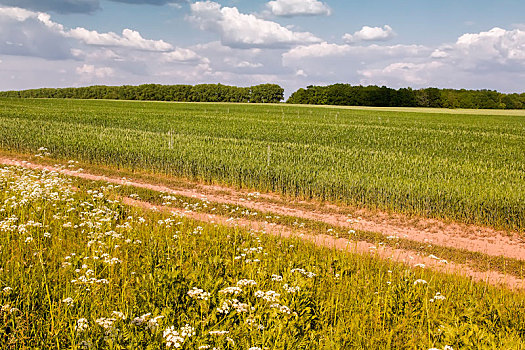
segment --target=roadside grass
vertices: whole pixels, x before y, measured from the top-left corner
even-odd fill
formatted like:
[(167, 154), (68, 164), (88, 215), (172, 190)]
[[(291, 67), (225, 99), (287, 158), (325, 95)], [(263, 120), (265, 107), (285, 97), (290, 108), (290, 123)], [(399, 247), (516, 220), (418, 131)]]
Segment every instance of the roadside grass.
[(0, 167), (0, 318), (0, 342), (11, 349), (39, 348), (46, 349), (72, 348), (111, 349), (135, 348), (148, 349), (170, 348), (191, 349), (339, 349), (344, 348), (367, 349), (423, 349), (451, 347), (455, 349), (519, 349), (525, 346), (525, 295), (456, 276), (441, 274), (367, 256), (318, 247), (300, 240), (272, 237), (256, 232), (213, 225), (159, 212), (126, 206), (114, 199), (114, 187), (92, 183), (73, 189), (77, 182), (57, 174), (12, 167)]

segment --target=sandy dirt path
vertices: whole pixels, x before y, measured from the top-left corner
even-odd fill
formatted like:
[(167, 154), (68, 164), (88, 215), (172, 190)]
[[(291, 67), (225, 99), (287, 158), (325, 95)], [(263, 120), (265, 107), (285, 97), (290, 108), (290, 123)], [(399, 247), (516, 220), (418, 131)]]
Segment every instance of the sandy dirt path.
[(20, 160), (0, 157), (0, 164), (21, 166), (29, 168), (53, 171), (90, 180), (100, 181), (143, 188), (230, 205), (239, 205), (260, 212), (270, 212), (280, 215), (287, 215), (305, 219), (310, 219), (350, 229), (379, 233), (385, 236), (396, 236), (427, 244), (463, 249), (493, 256), (503, 256), (516, 259), (525, 260), (525, 236), (512, 232), (499, 231), (491, 228), (424, 218), (409, 218), (402, 215), (337, 206), (329, 204), (320, 205), (319, 203), (301, 201), (297, 202), (285, 199), (275, 194), (261, 194), (255, 196), (247, 191), (242, 191), (223, 186), (195, 184), (195, 188), (178, 188), (140, 182), (131, 179), (108, 177), (51, 166), (36, 164)]
[[(0, 157), (0, 164), (18, 166), (32, 169), (52, 171), (65, 175), (84, 179), (145, 188), (157, 191), (231, 205), (240, 205), (254, 210), (320, 221), (335, 225), (361, 230), (382, 233), (386, 237), (392, 235), (417, 241), (481, 252), (496, 256), (500, 255), (525, 260), (525, 244), (517, 233), (512, 234), (478, 226), (454, 223), (449, 223), (431, 219), (414, 219), (378, 212), (373, 213), (363, 210), (354, 210), (351, 216), (343, 214), (344, 208), (328, 204), (323, 207), (314, 209), (305, 209), (303, 203), (313, 207), (312, 203), (302, 202), (297, 204), (273, 194), (263, 194), (259, 195), (226, 187), (197, 184), (193, 189), (171, 187), (134, 181), (130, 179), (109, 177), (91, 174), (83, 171), (69, 169), (64, 166), (53, 166), (37, 164), (21, 160)], [(311, 242), (317, 245), (362, 254), (370, 254), (381, 258), (405, 263), (413, 267), (424, 266), (437, 271), (467, 276), (476, 281), (483, 281), (493, 285), (502, 285), (514, 289), (525, 289), (525, 280), (495, 271), (476, 271), (466, 265), (452, 262), (446, 262), (413, 251), (376, 245), (362, 241), (353, 241), (324, 234), (311, 235), (297, 228), (293, 229), (277, 224), (195, 212), (170, 207), (156, 206), (150, 203), (129, 198), (123, 198), (125, 204), (151, 209), (173, 212), (201, 221), (216, 223), (232, 227), (239, 226), (281, 237), (297, 237)]]

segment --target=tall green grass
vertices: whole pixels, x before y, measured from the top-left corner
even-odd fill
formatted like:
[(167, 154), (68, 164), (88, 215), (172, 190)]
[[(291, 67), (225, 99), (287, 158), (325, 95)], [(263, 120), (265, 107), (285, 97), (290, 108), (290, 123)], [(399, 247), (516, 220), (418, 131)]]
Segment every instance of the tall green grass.
[(149, 349), (170, 348), (193, 349), (422, 349), (451, 347), (455, 349), (521, 349), (525, 341), (525, 299), (523, 295), (471, 282), (467, 279), (443, 275), (373, 258), (318, 248), (300, 241), (266, 236), (259, 233), (204, 224), (183, 218), (124, 206), (105, 195), (111, 188), (85, 191), (72, 189), (70, 181), (54, 174), (5, 167), (0, 169), (0, 315), (0, 343), (5, 348), (19, 349), (34, 348)]
[(47, 147), (53, 157), (65, 159), (71, 157), (94, 163), (129, 169), (139, 169), (204, 181), (277, 192), (293, 197), (327, 200), (412, 214), (444, 218), (523, 231), (525, 220), (525, 116), (460, 115), (417, 112), (354, 110), (309, 107), (212, 104), (186, 104), (56, 100), (17, 100), (1, 99), (0, 104), (0, 148), (23, 152), (36, 152), (39, 147)]

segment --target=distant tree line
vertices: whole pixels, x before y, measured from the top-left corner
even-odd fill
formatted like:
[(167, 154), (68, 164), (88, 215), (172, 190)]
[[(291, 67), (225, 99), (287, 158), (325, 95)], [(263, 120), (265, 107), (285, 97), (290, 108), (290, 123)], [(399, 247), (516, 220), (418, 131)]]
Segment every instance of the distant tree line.
[(525, 109), (525, 93), (519, 94), (505, 94), (490, 90), (462, 90), (430, 88), (415, 90), (408, 88), (394, 89), (383, 86), (353, 86), (349, 84), (336, 84), (327, 86), (308, 86), (306, 89), (302, 88), (292, 94), (286, 103), (301, 104), (334, 105), (361, 106), (394, 107), (423, 107), (446, 108), (493, 109)]
[(277, 103), (284, 99), (284, 89), (275, 84), (264, 84), (248, 87), (238, 87), (219, 84), (181, 85), (170, 85), (147, 84), (136, 86), (95, 86), (75, 88), (46, 88), (17, 91), (0, 92), (0, 97), (33, 98), (61, 98), (84, 99), (107, 99), (130, 100), (159, 101), (202, 102), (232, 102), (267, 103)]

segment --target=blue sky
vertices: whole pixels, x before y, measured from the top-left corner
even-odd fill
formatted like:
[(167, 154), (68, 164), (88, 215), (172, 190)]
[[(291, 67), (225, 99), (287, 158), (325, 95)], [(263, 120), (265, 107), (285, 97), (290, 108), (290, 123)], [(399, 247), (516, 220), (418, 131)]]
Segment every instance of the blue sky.
[(179, 84), (220, 83), (244, 86), (268, 82), (281, 84), (289, 94), (299, 87), (315, 84), (328, 84), (338, 82), (420, 88), (429, 86), (476, 89), (495, 89), (506, 92), (525, 91), (522, 82), (525, 76), (525, 2), (516, 0), (443, 0), (439, 1), (389, 0), (352, 1), (330, 0), (232, 0), (218, 1), (164, 0), (0, 0), (0, 90), (48, 87), (81, 86), (97, 84), (115, 85), (149, 83)]

